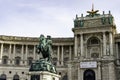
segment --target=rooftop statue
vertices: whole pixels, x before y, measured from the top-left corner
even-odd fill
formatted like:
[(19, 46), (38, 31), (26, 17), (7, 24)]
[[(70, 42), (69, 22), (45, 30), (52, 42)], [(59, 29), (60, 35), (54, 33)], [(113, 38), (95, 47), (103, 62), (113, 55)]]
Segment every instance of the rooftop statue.
[(89, 12), (89, 16), (94, 17), (95, 15), (99, 15), (96, 13), (100, 11), (98, 10), (94, 10), (94, 5), (92, 3), (92, 10), (91, 11), (87, 11), (88, 14)]

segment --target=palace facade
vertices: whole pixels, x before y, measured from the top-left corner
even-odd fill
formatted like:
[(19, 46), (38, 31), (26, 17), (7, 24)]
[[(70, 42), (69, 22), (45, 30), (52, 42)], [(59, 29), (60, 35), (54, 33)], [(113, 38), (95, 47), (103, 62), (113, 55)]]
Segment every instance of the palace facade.
[[(83, 16), (83, 13), (79, 18), (76, 14), (76, 17), (74, 21), (74, 26), (72, 29), (74, 36), (75, 37), (57, 38), (52, 38), (53, 44), (52, 49), (53, 47), (52, 59), (53, 57), (53, 64), (56, 65), (57, 69), (57, 73), (62, 76), (60, 80), (120, 80), (120, 35), (116, 31), (116, 26), (114, 22), (114, 18), (110, 12), (110, 10), (106, 15), (103, 11), (103, 14), (97, 14), (98, 10), (94, 11), (93, 8), (91, 11), (87, 11), (89, 15)], [(37, 60), (42, 57), (42, 56), (36, 53), (36, 45), (38, 45), (39, 41), (37, 37), (28, 37), (10, 36), (0, 35), (0, 78), (2, 78), (2, 80), (28, 80), (28, 74), (29, 68), (31, 63)]]

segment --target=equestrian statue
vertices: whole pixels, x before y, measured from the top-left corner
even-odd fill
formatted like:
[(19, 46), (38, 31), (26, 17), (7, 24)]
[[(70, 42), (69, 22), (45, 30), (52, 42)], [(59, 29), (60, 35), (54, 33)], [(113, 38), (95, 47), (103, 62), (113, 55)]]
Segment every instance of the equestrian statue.
[(46, 61), (51, 61), (51, 57), (52, 49), (52, 43), (51, 36), (47, 36), (47, 38), (44, 37), (44, 35), (40, 35), (39, 40), (39, 45), (37, 45), (37, 49), (36, 50), (39, 55), (41, 53), (44, 59), (48, 60)]
[(30, 68), (29, 71), (47, 71), (53, 73), (57, 74), (55, 73), (57, 73), (55, 66), (56, 65), (53, 65), (51, 60), (52, 60), (51, 56), (52, 50), (52, 43), (51, 36), (47, 36), (47, 38), (44, 37), (44, 35), (40, 35), (39, 39), (39, 43), (36, 47), (36, 51), (39, 55), (41, 53), (43, 57), (44, 58), (41, 58), (38, 60), (32, 63)]

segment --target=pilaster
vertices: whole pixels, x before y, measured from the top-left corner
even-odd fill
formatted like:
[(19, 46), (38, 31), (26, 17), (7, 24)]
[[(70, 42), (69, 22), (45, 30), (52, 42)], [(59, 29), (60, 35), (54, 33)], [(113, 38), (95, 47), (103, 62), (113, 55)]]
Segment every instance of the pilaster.
[(101, 64), (102, 63), (98, 62), (98, 80), (101, 80)]
[(80, 77), (79, 74), (80, 76), (80, 67), (78, 65), (78, 80), (80, 80), (81, 75)]
[(0, 63), (2, 63), (2, 59), (3, 51), (3, 43), (1, 43), (1, 50), (0, 59)]
[(110, 47), (110, 55), (113, 55), (113, 42), (112, 33), (110, 31), (109, 35), (109, 39)]
[(119, 57), (118, 48), (118, 43), (115, 43), (115, 51), (116, 55), (115, 55), (117, 59), (117, 64), (119, 64), (119, 59), (118, 61)]
[(61, 60), (62, 61), (61, 63), (62, 67), (64, 63), (64, 56), (63, 58), (64, 53), (64, 49), (62, 45), (62, 49)]
[(27, 66), (27, 62), (28, 52), (28, 45), (26, 45), (25, 54), (25, 63)]
[(15, 63), (15, 59), (16, 55), (15, 57), (16, 53), (15, 55), (16, 51), (16, 44), (14, 44), (13, 47), (13, 57), (14, 61), (13, 59), (13, 64)]
[(8, 64), (10, 64), (11, 56), (11, 51), (12, 47), (10, 43), (9, 45), (9, 57)]
[(104, 31), (103, 33), (103, 54), (105, 57), (106, 53), (106, 36)]
[(74, 52), (75, 56), (74, 56), (76, 59), (77, 55), (77, 51), (78, 47), (77, 40), (77, 35), (75, 35), (74, 38), (75, 38), (74, 43)]
[(115, 75), (115, 67), (113, 62), (112, 62), (110, 63), (109, 64), (109, 80), (116, 80)]
[(80, 34), (80, 38), (81, 36), (80, 40), (80, 44), (81, 50), (80, 49), (81, 53), (81, 57), (82, 57), (84, 56), (83, 51), (83, 34)]
[(36, 45), (34, 45), (33, 56), (33, 60), (36, 60)]
[(68, 65), (68, 80), (72, 80), (72, 66), (70, 62)]
[(57, 64), (59, 67), (60, 63), (59, 65), (60, 60), (59, 55), (60, 57), (60, 46), (57, 46)]
[(71, 60), (72, 53), (71, 52), (71, 44), (69, 47), (69, 60)]
[(22, 45), (21, 52), (21, 66), (23, 64), (24, 56), (24, 45)]

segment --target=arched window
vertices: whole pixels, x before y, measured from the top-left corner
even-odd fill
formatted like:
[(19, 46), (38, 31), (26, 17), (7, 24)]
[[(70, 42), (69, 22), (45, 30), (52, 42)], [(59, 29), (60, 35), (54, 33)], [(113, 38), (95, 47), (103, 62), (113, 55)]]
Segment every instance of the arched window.
[(100, 42), (101, 41), (97, 38), (95, 37), (93, 37), (88, 40), (88, 45), (98, 45)]
[(98, 58), (100, 57), (101, 50), (101, 46), (100, 39), (96, 37), (92, 37), (88, 39), (87, 46), (87, 57), (90, 58), (95, 58), (93, 59)]
[(28, 65), (31, 65), (33, 60), (33, 58), (32, 57), (28, 57)]
[(20, 65), (20, 62), (21, 58), (19, 57), (15, 57), (15, 65)]
[(2, 62), (3, 64), (7, 64), (8, 62), (8, 57), (7, 56), (3, 56), (2, 58)]
[(19, 80), (19, 76), (20, 75), (16, 74), (13, 76), (13, 80)]
[(0, 79), (1, 80), (7, 80), (6, 77), (6, 75), (5, 74), (1, 74)]

